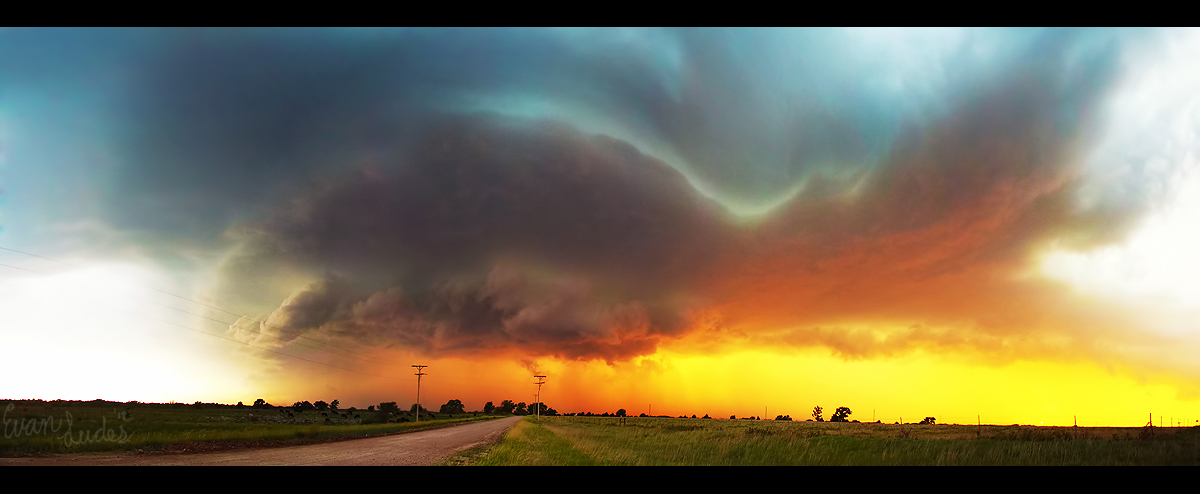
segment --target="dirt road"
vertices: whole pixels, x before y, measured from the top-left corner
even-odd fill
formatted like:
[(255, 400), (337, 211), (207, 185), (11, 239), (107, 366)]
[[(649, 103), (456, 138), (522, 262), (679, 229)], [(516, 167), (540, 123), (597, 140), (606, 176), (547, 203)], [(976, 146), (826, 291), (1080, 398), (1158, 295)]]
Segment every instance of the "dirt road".
[(0, 465), (12, 466), (23, 465), (93, 466), (116, 465), (143, 466), (191, 465), (199, 466), (266, 465), (360, 465), (364, 466), (427, 465), (442, 459), (456, 452), (497, 440), (523, 417), (513, 417), (472, 423), (456, 426), (389, 436), (301, 446), (208, 453), (160, 455), (125, 454), (121, 455), (64, 455), (36, 458), (0, 458)]

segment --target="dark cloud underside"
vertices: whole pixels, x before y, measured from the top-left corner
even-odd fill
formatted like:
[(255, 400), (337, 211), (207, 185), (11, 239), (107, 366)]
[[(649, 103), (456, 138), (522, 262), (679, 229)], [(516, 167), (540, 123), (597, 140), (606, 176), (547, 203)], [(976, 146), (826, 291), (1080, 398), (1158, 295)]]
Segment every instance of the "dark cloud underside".
[[(850, 317), (888, 319), (910, 328), (947, 314), (969, 319), (979, 300), (1003, 306), (1037, 291), (1007, 282), (1044, 245), (1090, 246), (1118, 238), (1141, 212), (1137, 203), (1080, 205), (1080, 150), (1087, 146), (1098, 106), (1111, 87), (1119, 53), (1115, 34), (1085, 30), (972, 31), (956, 38), (956, 47), (909, 58), (868, 33), (839, 30), (531, 30), (497, 29), (295, 30), (120, 30), (120, 49), (97, 42), (106, 64), (34, 63), (68, 57), (73, 42), (35, 44), (34, 56), (0, 54), (37, 77), (0, 76), (28, 88), (71, 85), (111, 97), (114, 167), (95, 214), (120, 231), (142, 233), (148, 247), (204, 246), (227, 253), (218, 298), (274, 308), (268, 324), (286, 338), (318, 330), (381, 345), (397, 344), (442, 353), (508, 350), (570, 358), (620, 359), (645, 354), (693, 329), (695, 314), (716, 312), (728, 322), (777, 328), (830, 327)], [(738, 222), (735, 212), (780, 204), (759, 218)], [(983, 341), (1003, 337), (1005, 330), (991, 323), (979, 325)], [(960, 341), (931, 329), (913, 332), (923, 341)], [(82, 39), (105, 38), (105, 31), (87, 31)]]

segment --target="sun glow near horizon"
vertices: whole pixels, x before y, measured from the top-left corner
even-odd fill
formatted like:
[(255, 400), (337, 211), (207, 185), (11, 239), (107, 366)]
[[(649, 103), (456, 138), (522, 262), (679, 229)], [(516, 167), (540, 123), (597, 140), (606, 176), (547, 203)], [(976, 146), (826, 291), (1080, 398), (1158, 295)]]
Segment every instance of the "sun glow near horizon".
[(1154, 415), (1200, 416), (1200, 289), (1200, 93), (1200, 29), (702, 29), (56, 30), (0, 29), (0, 120), (0, 265), (0, 368), (2, 397), (235, 403), (340, 400), (344, 407), (416, 400), (411, 364), (427, 364), (420, 401), (433, 410), (452, 398), (478, 410), (488, 401), (532, 402), (534, 373), (549, 375), (542, 395), (557, 410), (806, 419), (814, 406), (852, 408), (855, 420), (964, 422), (1138, 426)]

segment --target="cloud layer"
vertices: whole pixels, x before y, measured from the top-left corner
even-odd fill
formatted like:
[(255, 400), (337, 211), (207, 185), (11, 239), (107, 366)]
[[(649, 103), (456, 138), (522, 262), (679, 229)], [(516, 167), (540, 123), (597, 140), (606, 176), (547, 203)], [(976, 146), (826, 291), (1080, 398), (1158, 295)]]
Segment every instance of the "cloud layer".
[[(744, 334), (753, 345), (827, 346), (851, 359), (929, 348), (1003, 355), (1059, 352), (1066, 344), (1098, 354), (1135, 337), (1112, 322), (1131, 320), (1113, 311), (1098, 330), (1086, 300), (1028, 273), (1048, 248), (1086, 249), (1120, 240), (1144, 217), (1154, 187), (1096, 185), (1110, 165), (1088, 164), (1104, 111), (1141, 31), (1083, 30), (899, 30), (580, 29), (202, 30), (3, 31), (4, 46), (32, 47), (23, 53), (0, 47), (3, 89), (29, 98), (0, 101), (19, 129), (45, 128), (52, 138), (12, 149), (10, 161), (53, 156), (56, 142), (73, 142), (74, 135), (31, 116), (72, 123), (48, 101), (69, 101), (78, 114), (104, 115), (105, 145), (80, 151), (105, 177), (68, 216), (87, 215), (139, 241), (138, 247), (173, 254), (191, 248), (223, 258), (213, 299), (270, 314), (258, 328), (287, 342), (309, 334), (444, 355), (492, 353), (615, 361), (630, 358), (707, 333)], [(1121, 163), (1149, 181), (1175, 171)], [(277, 340), (235, 328), (237, 335), (264, 344)]]
[(602, 136), (588, 137), (561, 126), (483, 118), (450, 118), (438, 125), (396, 166), (369, 168), (280, 207), (268, 220), (241, 228), (238, 234), (258, 265), (285, 262), (327, 272), (360, 288), (359, 295), (337, 291), (332, 280), (314, 284), (293, 294), (271, 318), (287, 329), (322, 327), (377, 341), (382, 338), (432, 351), (446, 351), (528, 346), (536, 352), (575, 358), (624, 358), (653, 350), (658, 337), (682, 332), (695, 275), (733, 247), (736, 231), (719, 205), (695, 192), (679, 172), (623, 143)]
[[(1001, 356), (1103, 352), (1106, 345), (1125, 343), (1117, 328), (1091, 326), (1079, 300), (1049, 282), (1019, 278), (1041, 251), (1052, 245), (1092, 246), (1113, 240), (1139, 216), (1138, 208), (1114, 209), (1077, 200), (1084, 181), (1081, 153), (1094, 137), (1094, 110), (1109, 89), (1116, 69), (1113, 49), (1080, 49), (1082, 33), (1049, 33), (1028, 43), (1029, 56), (1015, 56), (996, 76), (947, 96), (939, 119), (900, 126), (885, 153), (869, 166), (847, 154), (871, 148), (856, 137), (826, 135), (808, 150), (847, 163), (843, 169), (808, 175), (795, 195), (757, 222), (738, 221), (718, 200), (702, 195), (685, 174), (619, 140), (544, 120), (526, 120), (479, 114), (430, 118), (421, 131), (405, 135), (404, 153), (303, 193), (263, 221), (242, 226), (238, 235), (257, 266), (284, 262), (302, 266), (328, 279), (296, 290), (271, 317), (284, 327), (352, 337), (373, 344), (397, 344), (441, 355), (484, 351), (613, 361), (653, 353), (658, 346), (713, 327), (761, 335), (737, 341), (759, 345), (827, 346), (848, 358), (864, 358), (920, 348)], [(681, 147), (713, 160), (738, 148), (704, 140), (710, 130), (681, 130), (700, 121), (665, 119), (656, 124), (661, 132), (704, 141)], [(828, 132), (852, 128), (801, 113), (792, 115)], [(356, 291), (332, 292), (333, 281), (355, 285)], [(710, 118), (721, 111), (696, 111)]]

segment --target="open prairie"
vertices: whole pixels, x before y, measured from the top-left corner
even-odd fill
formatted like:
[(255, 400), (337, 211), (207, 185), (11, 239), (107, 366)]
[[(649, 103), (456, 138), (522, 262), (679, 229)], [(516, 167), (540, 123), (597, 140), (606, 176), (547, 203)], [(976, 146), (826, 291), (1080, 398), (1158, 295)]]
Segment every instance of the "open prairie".
[[(515, 427), (506, 443), (456, 442), (454, 465), (1196, 465), (1200, 410), (1200, 28), (1196, 27), (665, 27), (198, 27), (0, 27), (0, 461), (32, 465), (36, 455), (178, 457), (237, 452), (292, 459), (280, 446), (338, 446), (300, 464), (419, 464), (443, 458), (400, 459), (398, 445), (451, 430), (402, 431), (459, 424), (501, 442), (500, 425)], [(379, 462), (360, 461), (366, 442), (383, 444)]]
[(509, 431), (504, 440), (492, 448), (462, 455), (475, 465), (903, 465), (1200, 465), (1200, 428), (1097, 428), (1010, 426), (917, 425), (647, 418), (542, 417), (538, 423), (528, 418)]
[(409, 414), (386, 416), (365, 411), (296, 412), (286, 408), (259, 409), (207, 404), (127, 404), (99, 401), (88, 402), (44, 401), (0, 401), (0, 411), (3, 415), (4, 436), (0, 441), (0, 456), (12, 456), (73, 453), (146, 451), (191, 452), (305, 444), (350, 438), (389, 434), (492, 418), (488, 416), (436, 414), (436, 419), (414, 422)]

